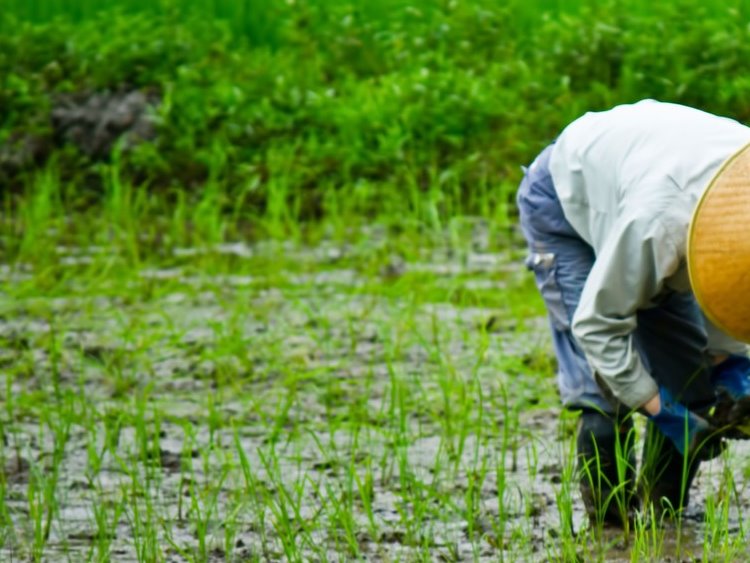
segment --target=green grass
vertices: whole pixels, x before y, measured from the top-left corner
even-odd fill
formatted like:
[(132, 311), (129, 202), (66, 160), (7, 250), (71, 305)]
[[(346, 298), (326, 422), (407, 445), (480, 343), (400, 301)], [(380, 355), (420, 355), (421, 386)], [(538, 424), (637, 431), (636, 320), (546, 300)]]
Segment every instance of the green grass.
[[(192, 253), (163, 248), (133, 263), (127, 246), (61, 248), (7, 272), (2, 308), (3, 432), (0, 517), (5, 521), (1, 552), (19, 558), (65, 558), (163, 560), (347, 558), (405, 560), (442, 558), (584, 560), (690, 558), (706, 553), (729, 562), (747, 555), (742, 515), (746, 477), (736, 470), (747, 460), (743, 448), (705, 467), (693, 492), (700, 524), (654, 527), (645, 513), (625, 535), (601, 530), (584, 522), (576, 484), (573, 415), (559, 417), (552, 359), (541, 304), (529, 276), (520, 268), (521, 254), (493, 236), (483, 254), (498, 261), (477, 260), (470, 230), (454, 234), (394, 232), (378, 237), (354, 231), (343, 241), (318, 233), (316, 246), (279, 241), (227, 247), (205, 244)], [(404, 257), (405, 272), (388, 273), (395, 254)], [(122, 230), (124, 241), (139, 238)]]

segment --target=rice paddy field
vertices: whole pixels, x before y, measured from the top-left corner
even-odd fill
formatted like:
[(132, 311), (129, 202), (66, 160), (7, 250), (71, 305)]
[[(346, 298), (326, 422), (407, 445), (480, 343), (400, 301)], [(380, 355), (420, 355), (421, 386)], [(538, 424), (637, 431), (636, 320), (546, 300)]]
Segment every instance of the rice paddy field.
[(544, 307), (523, 262), (526, 253), (516, 223), (514, 197), (521, 170), (569, 121), (586, 111), (654, 96), (750, 122), (750, 3), (681, 0), (653, 5), (642, 1), (434, 0), (359, 2), (352, 0), (160, 0), (4, 0), (0, 14), (0, 561), (746, 561), (750, 556), (746, 511), (750, 503), (750, 447), (735, 442), (717, 459), (702, 465), (683, 519), (663, 522), (646, 506), (623, 531), (588, 522), (577, 488), (575, 453), (576, 414), (560, 410)]

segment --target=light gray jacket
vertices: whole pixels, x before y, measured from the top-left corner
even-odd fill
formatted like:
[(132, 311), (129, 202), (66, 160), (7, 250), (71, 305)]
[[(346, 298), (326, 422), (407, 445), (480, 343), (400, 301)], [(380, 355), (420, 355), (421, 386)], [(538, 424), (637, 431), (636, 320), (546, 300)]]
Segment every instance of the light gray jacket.
[[(689, 222), (698, 200), (722, 162), (750, 141), (750, 128), (735, 121), (678, 105), (645, 100), (635, 104), (619, 106), (608, 111), (586, 114), (569, 125), (558, 138), (551, 155), (550, 170), (566, 218), (585, 241), (593, 247), (596, 257), (573, 319), (573, 331), (593, 370), (605, 380), (617, 398), (629, 407), (638, 407), (657, 393), (657, 385), (643, 365), (632, 340), (637, 310), (652, 306), (664, 290), (690, 291), (685, 258)], [(744, 353), (746, 347), (709, 326), (709, 349), (714, 352)]]

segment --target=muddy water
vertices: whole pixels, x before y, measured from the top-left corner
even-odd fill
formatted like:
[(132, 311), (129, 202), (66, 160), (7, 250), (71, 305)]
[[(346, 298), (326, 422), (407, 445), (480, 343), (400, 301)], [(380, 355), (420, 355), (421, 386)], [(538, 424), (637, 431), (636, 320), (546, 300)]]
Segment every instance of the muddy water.
[[(324, 245), (315, 248), (237, 243), (202, 251), (176, 249), (176, 267), (143, 269), (129, 284), (130, 291), (80, 292), (72, 275), (69, 294), (14, 300), (0, 318), (0, 365), (3, 372), (3, 469), (8, 522), (0, 554), (5, 559), (33, 554), (35, 515), (44, 502), (44, 483), (51, 487), (57, 506), (40, 519), (49, 524), (42, 552), (46, 560), (76, 559), (103, 552), (116, 561), (149, 560), (147, 528), (167, 561), (287, 559), (284, 542), (291, 540), (302, 559), (347, 560), (353, 556), (345, 533), (347, 525), (363, 560), (546, 560), (570, 557), (630, 561), (632, 545), (615, 531), (597, 539), (588, 525), (571, 476), (574, 417), (562, 416), (556, 404), (552, 360), (542, 309), (515, 310), (514, 301), (532, 296), (518, 253), (431, 251), (409, 257), (388, 254), (373, 266), (368, 247)], [(702, 556), (706, 499), (724, 486), (726, 469), (737, 479), (726, 526), (738, 534), (750, 495), (743, 473), (750, 450), (740, 443), (733, 446), (731, 466), (717, 460), (701, 469), (683, 530), (666, 530), (661, 551), (664, 559), (689, 560)], [(190, 262), (208, 252), (263, 264), (283, 252), (286, 261), (279, 269), (237, 266), (240, 273), (202, 274)], [(97, 259), (98, 249), (60, 249), (63, 260), (73, 269)], [(6, 284), (28, 279), (34, 269), (0, 269)], [(471, 292), (495, 292), (502, 297), (485, 306)], [(238, 448), (245, 454), (251, 473), (252, 487), (240, 466)], [(206, 547), (202, 549), (196, 522), (205, 520)], [(368, 484), (364, 496), (353, 476)], [(470, 296), (455, 302), (458, 290)], [(152, 522), (139, 530), (138, 519)]]

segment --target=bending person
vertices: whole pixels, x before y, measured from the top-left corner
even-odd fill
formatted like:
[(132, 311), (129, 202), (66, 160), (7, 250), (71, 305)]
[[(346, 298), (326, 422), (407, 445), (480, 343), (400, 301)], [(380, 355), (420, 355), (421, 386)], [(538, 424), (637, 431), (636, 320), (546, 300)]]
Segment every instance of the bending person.
[(678, 510), (688, 504), (688, 491), (700, 459), (716, 455), (718, 447), (702, 414), (714, 403), (719, 389), (737, 399), (750, 395), (750, 362), (744, 342), (750, 340), (750, 262), (750, 128), (736, 121), (675, 104), (647, 100), (602, 112), (588, 113), (571, 123), (528, 167), (517, 194), (521, 226), (529, 246), (528, 268), (532, 269), (548, 311), (558, 369), (559, 390), (564, 406), (582, 411), (577, 440), (582, 495), (590, 517), (619, 524), (637, 504), (631, 413), (637, 409), (649, 418), (638, 490), (642, 499)]

